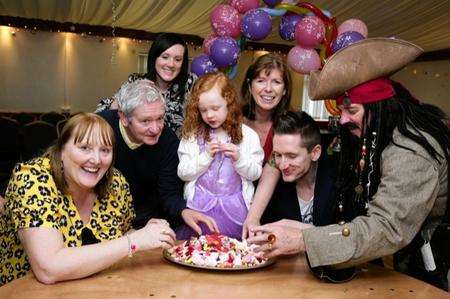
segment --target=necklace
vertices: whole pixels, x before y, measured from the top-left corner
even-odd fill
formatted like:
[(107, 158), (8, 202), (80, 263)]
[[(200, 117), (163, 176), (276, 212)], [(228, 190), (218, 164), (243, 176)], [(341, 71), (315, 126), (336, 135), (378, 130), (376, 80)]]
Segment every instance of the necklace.
[(361, 157), (359, 161), (357, 166), (359, 179), (358, 180), (358, 185), (354, 188), (356, 195), (356, 200), (359, 201), (363, 198), (362, 197), (364, 190), (362, 179), (364, 168), (365, 170), (367, 151), (367, 147), (366, 145), (367, 139), (363, 137), (363, 141), (360, 154)]

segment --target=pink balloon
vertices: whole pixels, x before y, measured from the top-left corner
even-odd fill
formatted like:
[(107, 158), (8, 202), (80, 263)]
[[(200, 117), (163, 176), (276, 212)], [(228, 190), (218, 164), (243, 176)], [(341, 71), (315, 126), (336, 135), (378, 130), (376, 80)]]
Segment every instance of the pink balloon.
[(240, 35), (241, 21), (239, 13), (236, 9), (229, 5), (219, 5), (214, 8), (210, 16), (211, 25), (215, 33), (220, 36), (229, 36), (235, 38)]
[(228, 3), (230, 5), (235, 8), (239, 11), (239, 13), (243, 14), (249, 10), (254, 9), (259, 7), (259, 0), (229, 0)]
[(355, 31), (359, 33), (365, 37), (363, 38), (368, 38), (368, 29), (365, 23), (362, 21), (358, 19), (351, 19), (344, 21), (338, 28), (338, 35), (340, 35), (345, 32), (351, 31)]
[(208, 35), (204, 40), (202, 46), (203, 52), (208, 55), (210, 54), (210, 48), (212, 44), (216, 39), (218, 36), (213, 32), (209, 34)]
[(303, 74), (309, 74), (310, 71), (314, 70), (318, 70), (321, 66), (321, 62), (320, 57), (316, 50), (311, 48), (303, 48), (299, 46), (294, 46), (289, 52), (287, 58), (287, 62), (290, 67), (296, 72)]
[(325, 34), (325, 27), (323, 21), (319, 18), (315, 16), (307, 16), (300, 20), (297, 24), (295, 30), (295, 37), (297, 44), (303, 47), (308, 48), (312, 48), (317, 46), (323, 41)]

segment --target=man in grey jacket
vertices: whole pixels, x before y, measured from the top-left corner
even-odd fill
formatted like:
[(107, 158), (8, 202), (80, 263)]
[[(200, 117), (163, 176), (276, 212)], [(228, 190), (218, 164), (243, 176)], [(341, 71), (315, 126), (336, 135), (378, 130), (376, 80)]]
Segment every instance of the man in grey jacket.
[[(282, 221), (258, 227), (253, 230), (257, 235), (247, 240), (252, 243), (263, 244), (260, 248), (270, 257), (301, 252), (306, 252), (311, 267), (330, 266), (341, 268), (349, 267), (387, 255), (393, 254), (396, 269), (444, 288), (448, 288), (447, 276), (443, 279), (443, 273), (447, 274), (448, 266), (445, 262), (450, 248), (439, 248), (433, 245), (432, 235), (438, 233), (444, 239), (442, 225), (448, 199), (449, 130), (444, 122), (448, 117), (436, 107), (418, 102), (411, 94), (398, 83), (391, 81), (388, 76), (415, 59), (423, 51), (418, 47), (403, 40), (383, 38), (371, 38), (351, 45), (332, 56), (325, 64), (321, 72), (311, 74), (309, 95), (314, 100), (336, 98), (341, 111), (340, 123), (359, 139), (359, 147), (342, 149), (354, 152), (355, 158), (340, 175), (353, 176), (354, 180), (341, 180), (339, 211), (343, 217), (339, 224), (320, 227), (316, 227), (292, 221)], [(346, 219), (348, 209), (359, 210), (351, 219)], [(435, 272), (440, 271), (437, 279)]]

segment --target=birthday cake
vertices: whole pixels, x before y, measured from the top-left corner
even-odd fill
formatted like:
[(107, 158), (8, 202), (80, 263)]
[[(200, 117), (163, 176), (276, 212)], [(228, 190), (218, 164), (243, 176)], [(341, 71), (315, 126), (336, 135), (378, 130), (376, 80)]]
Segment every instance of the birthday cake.
[(256, 245), (248, 245), (245, 240), (241, 242), (236, 239), (221, 235), (204, 235), (185, 241), (181, 244), (168, 249), (167, 252), (174, 261), (189, 265), (194, 265), (202, 267), (215, 268), (254, 268), (267, 262), (267, 259), (263, 258), (262, 252), (255, 252)]

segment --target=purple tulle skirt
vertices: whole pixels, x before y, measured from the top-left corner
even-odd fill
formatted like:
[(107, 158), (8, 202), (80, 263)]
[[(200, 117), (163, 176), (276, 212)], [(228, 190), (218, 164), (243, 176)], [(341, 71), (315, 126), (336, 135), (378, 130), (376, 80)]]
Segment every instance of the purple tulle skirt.
[[(209, 216), (215, 220), (218, 226), (220, 233), (227, 236), (240, 239), (242, 232), (242, 226), (248, 211), (242, 193), (242, 179), (235, 169), (233, 163), (230, 158), (219, 152), (215, 156), (208, 169), (197, 179), (193, 198), (187, 200), (187, 207)], [(176, 230), (177, 238), (182, 240), (198, 235), (189, 227), (185, 225)], [(199, 223), (203, 234), (210, 234), (211, 232), (205, 224)], [(204, 151), (205, 147), (203, 140), (198, 141), (200, 151)]]
[[(243, 223), (245, 220), (247, 213), (247, 209), (241, 193), (239, 193), (235, 200), (231, 200), (225, 201), (221, 199), (217, 200), (217, 204), (208, 211), (202, 212), (215, 220), (221, 234), (238, 239), (241, 239)], [(187, 225), (183, 225), (176, 230), (177, 239), (182, 240), (186, 240), (193, 236), (195, 237), (199, 235)], [(200, 222), (200, 226), (203, 235), (212, 233), (206, 225)]]

